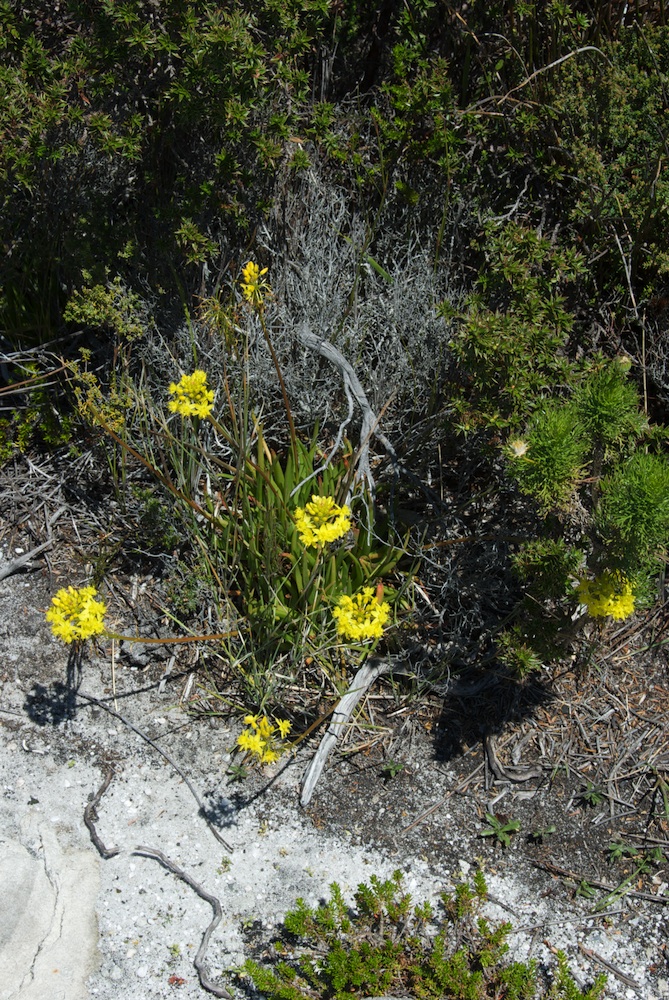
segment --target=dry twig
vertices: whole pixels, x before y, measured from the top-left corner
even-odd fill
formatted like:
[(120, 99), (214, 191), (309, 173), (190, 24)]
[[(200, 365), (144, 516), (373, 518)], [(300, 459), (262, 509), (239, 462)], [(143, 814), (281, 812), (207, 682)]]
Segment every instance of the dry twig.
[(105, 778), (102, 784), (96, 792), (89, 795), (88, 802), (84, 810), (84, 822), (88, 829), (90, 834), (91, 840), (101, 856), (105, 860), (112, 858), (120, 853), (120, 847), (108, 849), (99, 836), (94, 823), (99, 819), (97, 812), (97, 808), (103, 795), (105, 794), (113, 778), (114, 774), (113, 768), (109, 767), (106, 772)]
[(133, 853), (153, 858), (157, 860), (167, 869), (181, 879), (188, 885), (204, 900), (212, 906), (214, 915), (204, 934), (198, 951), (193, 961), (203, 988), (217, 997), (233, 1000), (232, 996), (225, 988), (216, 986), (208, 977), (204, 969), (204, 957), (206, 953), (211, 935), (222, 919), (222, 908), (219, 899), (209, 893), (187, 873), (180, 868), (158, 849), (149, 847), (138, 846)]
[(77, 690), (77, 695), (87, 701), (98, 706), (116, 718), (156, 750), (175, 770), (185, 783), (198, 804), (200, 813), (215, 838), (231, 853), (232, 848), (223, 838), (207, 816), (205, 807), (197, 791), (192, 783), (170, 754), (161, 747), (145, 733), (119, 713), (107, 705), (101, 700)]

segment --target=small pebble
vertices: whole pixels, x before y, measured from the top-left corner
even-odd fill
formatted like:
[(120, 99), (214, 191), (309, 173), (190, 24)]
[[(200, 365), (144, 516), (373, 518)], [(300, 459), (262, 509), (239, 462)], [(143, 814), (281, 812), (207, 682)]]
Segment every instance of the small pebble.
[(140, 966), (135, 973), (138, 978), (145, 978), (148, 974), (148, 968), (145, 966)]

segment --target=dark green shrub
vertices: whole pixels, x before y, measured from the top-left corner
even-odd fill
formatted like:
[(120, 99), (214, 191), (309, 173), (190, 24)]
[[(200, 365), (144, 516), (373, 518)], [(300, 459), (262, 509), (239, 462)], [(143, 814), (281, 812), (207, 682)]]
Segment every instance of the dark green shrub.
[(481, 425), (497, 429), (513, 427), (526, 419), (543, 399), (551, 395), (556, 387), (567, 384), (573, 379), (573, 365), (564, 349), (574, 323), (561, 290), (582, 273), (584, 265), (581, 256), (571, 249), (560, 249), (530, 230), (511, 224), (501, 227), (488, 225), (482, 247), (486, 261), (477, 281), (479, 290), (468, 301), (466, 309), (460, 316), (452, 348), (462, 370), (459, 380), (465, 386), (458, 391), (455, 387), (457, 406), (464, 428)]
[(581, 550), (570, 545), (562, 538), (537, 538), (523, 544), (511, 558), (514, 568), (530, 593), (538, 600), (546, 599), (559, 600), (571, 592), (570, 578), (574, 577), (584, 558), (584, 554)]
[[(327, 0), (273, 0), (224, 6), (192, 0), (169, 0), (158, 7), (142, 0), (118, 4), (67, 0), (48, 17), (35, 17), (30, 6), (19, 7), (4, 0), (0, 5), (3, 50), (0, 68), (0, 221), (8, 250), (0, 270), (0, 319), (16, 347), (51, 337), (59, 317), (61, 292), (80, 283), (80, 272), (88, 268), (97, 283), (104, 279), (103, 267), (133, 279), (142, 271), (156, 286), (192, 263), (201, 263), (218, 252), (222, 227), (238, 232), (248, 227), (267, 197), (290, 136), (298, 134), (304, 105), (310, 98), (317, 37), (330, 20)], [(44, 304), (37, 328), (33, 309), (18, 294), (29, 295), (34, 286), (51, 290), (52, 298)]]

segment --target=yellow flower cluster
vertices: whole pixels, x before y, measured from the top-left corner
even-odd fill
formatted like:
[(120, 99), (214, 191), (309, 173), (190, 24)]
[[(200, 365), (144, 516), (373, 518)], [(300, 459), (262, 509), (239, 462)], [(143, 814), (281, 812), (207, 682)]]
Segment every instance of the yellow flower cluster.
[(185, 416), (206, 418), (212, 411), (214, 399), (214, 391), (207, 388), (207, 377), (205, 372), (201, 370), (195, 370), (192, 375), (183, 375), (179, 383), (170, 383), (169, 393), (175, 397), (169, 401), (168, 407), (171, 412), (177, 412)]
[(378, 600), (372, 587), (366, 587), (352, 597), (346, 595), (341, 597), (333, 611), (333, 615), (336, 621), (338, 634), (344, 638), (354, 641), (363, 641), (382, 637), (384, 626), (389, 618), (390, 608), (387, 602)]
[(281, 719), (275, 719), (273, 723), (267, 716), (247, 715), (244, 720), (244, 724), (249, 727), (242, 732), (237, 740), (237, 744), (244, 750), (256, 756), (261, 764), (268, 764), (277, 761), (283, 751), (281, 747), (277, 745), (277, 740), (284, 740), (288, 735), (291, 729), (291, 724), (289, 720)]
[(307, 547), (320, 545), (332, 542), (344, 536), (351, 528), (351, 513), (348, 505), (338, 506), (332, 497), (312, 495), (312, 500), (302, 508), (297, 508), (295, 512), (295, 520), (301, 541)]
[(576, 591), (581, 602), (587, 605), (588, 613), (593, 617), (605, 617), (610, 616), (617, 620), (625, 619), (633, 613), (635, 605), (635, 599), (631, 584), (622, 574), (605, 571), (593, 581), (585, 579), (581, 580)]
[(51, 607), (46, 613), (46, 618), (51, 624), (53, 634), (67, 643), (85, 639), (105, 632), (104, 619), (106, 607), (102, 601), (96, 600), (96, 589), (92, 586), (77, 589), (70, 587), (59, 590), (53, 598)]
[(266, 281), (262, 280), (262, 276), (267, 273), (268, 268), (260, 269), (256, 263), (249, 261), (242, 270), (242, 279), (241, 286), (244, 297), (252, 304), (257, 306), (261, 305), (266, 294), (271, 293), (271, 290)]

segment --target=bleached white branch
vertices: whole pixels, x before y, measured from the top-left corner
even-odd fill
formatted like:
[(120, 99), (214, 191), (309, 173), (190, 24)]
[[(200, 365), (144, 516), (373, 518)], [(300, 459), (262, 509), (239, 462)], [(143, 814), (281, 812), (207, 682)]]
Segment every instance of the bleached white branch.
[(394, 447), (388, 439), (378, 428), (379, 421), (368, 400), (364, 389), (353, 367), (336, 347), (325, 339), (314, 334), (305, 322), (298, 327), (297, 335), (300, 343), (305, 347), (321, 355), (339, 370), (345, 385), (362, 412), (362, 422), (360, 434), (360, 443), (357, 458), (356, 482), (364, 478), (373, 496), (375, 487), (370, 465), (369, 446), (371, 439), (375, 438), (384, 448), (388, 454), (395, 469), (399, 467), (398, 459)]

